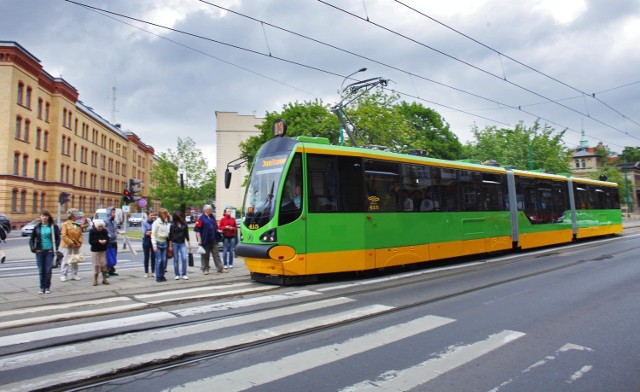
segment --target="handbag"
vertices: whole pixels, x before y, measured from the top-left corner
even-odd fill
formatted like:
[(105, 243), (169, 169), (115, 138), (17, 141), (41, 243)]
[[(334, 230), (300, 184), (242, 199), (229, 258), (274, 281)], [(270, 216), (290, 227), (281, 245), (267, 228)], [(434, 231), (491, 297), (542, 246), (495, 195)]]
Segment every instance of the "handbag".
[(60, 251), (57, 250), (57, 246), (56, 245), (54, 232), (55, 228), (52, 224), (51, 227), (51, 238), (55, 253), (55, 257), (52, 260), (52, 269), (55, 268), (59, 268), (62, 262), (63, 257), (64, 259), (64, 254)]
[(74, 255), (70, 255), (68, 259), (68, 262), (72, 264), (77, 263), (84, 262), (85, 260), (85, 256), (82, 254), (72, 254)]
[(194, 258), (192, 253), (188, 253), (188, 265), (189, 267), (193, 267), (194, 265)]
[(52, 261), (52, 268), (57, 268), (61, 266), (62, 260), (64, 257), (64, 256), (63, 252), (55, 250), (55, 256), (56, 256)]

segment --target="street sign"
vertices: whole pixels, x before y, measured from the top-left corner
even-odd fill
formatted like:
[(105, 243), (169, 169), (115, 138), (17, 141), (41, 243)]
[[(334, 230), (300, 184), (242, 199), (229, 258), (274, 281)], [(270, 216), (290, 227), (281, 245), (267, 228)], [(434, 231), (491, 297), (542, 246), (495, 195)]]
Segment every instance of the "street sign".
[(130, 211), (130, 206), (128, 205), (123, 205), (122, 207), (122, 211), (125, 213), (129, 213)]
[(141, 208), (143, 208), (147, 206), (147, 202), (146, 198), (142, 198), (137, 201), (137, 205)]

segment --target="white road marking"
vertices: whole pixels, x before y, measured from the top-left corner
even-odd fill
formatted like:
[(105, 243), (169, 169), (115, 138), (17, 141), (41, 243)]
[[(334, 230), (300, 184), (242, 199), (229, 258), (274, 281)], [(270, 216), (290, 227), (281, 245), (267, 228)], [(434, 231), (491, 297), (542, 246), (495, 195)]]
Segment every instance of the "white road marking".
[(256, 364), (231, 372), (188, 383), (168, 390), (173, 391), (198, 391), (209, 392), (213, 386), (226, 392), (243, 390), (286, 377), (317, 367), (337, 361), (419, 334), (455, 321), (453, 319), (435, 316), (425, 316), (405, 323), (382, 329), (366, 335), (346, 340), (346, 341), (291, 355), (275, 361)]
[(406, 391), (432, 380), (445, 373), (480, 357), (513, 341), (522, 337), (524, 333), (506, 330), (490, 336), (485, 340), (468, 345), (452, 347), (445, 353), (407, 369), (389, 371), (381, 375), (375, 380), (366, 380), (343, 389), (342, 392), (368, 391)]
[[(2, 391), (20, 392), (46, 388), (59, 384), (61, 380), (68, 382), (86, 379), (112, 373), (118, 370), (155, 361), (168, 360), (174, 357), (193, 352), (204, 352), (218, 350), (271, 338), (275, 336), (290, 334), (339, 322), (351, 320), (386, 311), (391, 307), (380, 305), (374, 305), (367, 307), (340, 313), (336, 313), (329, 317), (324, 316), (282, 325), (266, 330), (260, 330), (230, 337), (167, 349), (89, 366), (33, 378), (28, 379), (2, 386)], [(379, 336), (368, 336), (370, 340), (382, 345), (399, 339), (402, 334), (402, 326), (395, 326), (393, 331), (387, 334), (385, 339), (381, 340)], [(430, 325), (434, 327), (448, 323), (454, 320), (431, 316), (413, 322), (421, 326)], [(362, 342), (353, 342), (357, 350), (363, 351)], [(205, 387), (207, 392), (211, 390), (211, 384)], [(221, 385), (221, 390), (232, 390)], [(271, 368), (270, 372), (274, 375), (278, 373)], [(335, 347), (330, 355), (335, 355)], [(227, 380), (227, 384), (236, 384)], [(304, 361), (300, 364), (304, 365)]]
[[(155, 330), (126, 333), (121, 335), (104, 338), (48, 349), (43, 349), (32, 353), (18, 354), (0, 359), (0, 370), (5, 371), (17, 369), (27, 365), (40, 364), (68, 359), (92, 352), (100, 352), (155, 342), (162, 342), (163, 340), (217, 330), (223, 330), (234, 326), (287, 316), (340, 305), (352, 302), (355, 300), (344, 297), (330, 299), (280, 308), (234, 317), (188, 325), (182, 325)], [(94, 328), (97, 326), (85, 325), (85, 328)]]

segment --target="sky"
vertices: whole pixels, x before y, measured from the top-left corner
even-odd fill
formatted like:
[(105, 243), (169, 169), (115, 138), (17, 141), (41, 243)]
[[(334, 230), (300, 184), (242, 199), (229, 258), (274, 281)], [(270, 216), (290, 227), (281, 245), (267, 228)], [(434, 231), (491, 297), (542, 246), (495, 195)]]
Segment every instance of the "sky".
[[(520, 122), (529, 127), (537, 120), (559, 131), (566, 130), (564, 141), (569, 149), (578, 147), (583, 130), (591, 147), (601, 142), (618, 153), (625, 147), (640, 145), (640, 0), (280, 0), (0, 0), (0, 40), (17, 42), (38, 58), (51, 76), (63, 78), (79, 91), (79, 99), (102, 117), (136, 134), (159, 153), (175, 147), (177, 138), (191, 137), (210, 163), (215, 164), (215, 111), (261, 116), (281, 110), (286, 103), (319, 100), (328, 105), (338, 102), (340, 85), (377, 76), (389, 80), (387, 90), (401, 94), (402, 100), (418, 102), (439, 112), (462, 143), (473, 141), (473, 127), (512, 128)], [(348, 79), (344, 78), (363, 67), (368, 69)]]

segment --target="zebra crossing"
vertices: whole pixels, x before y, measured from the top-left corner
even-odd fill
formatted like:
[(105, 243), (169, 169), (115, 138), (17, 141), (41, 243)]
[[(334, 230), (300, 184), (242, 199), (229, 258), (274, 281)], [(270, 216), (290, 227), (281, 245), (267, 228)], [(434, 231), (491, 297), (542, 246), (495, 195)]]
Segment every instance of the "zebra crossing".
[[(190, 306), (169, 311), (157, 311), (135, 316), (122, 315), (109, 320), (84, 322), (68, 326), (0, 336), (0, 348), (57, 337), (70, 337), (85, 331), (106, 331), (127, 326), (135, 331), (47, 348), (0, 356), (0, 391), (27, 391), (52, 387), (61, 381), (72, 382), (106, 375), (152, 362), (168, 360), (192, 353), (212, 352), (296, 334), (349, 321), (354, 321), (393, 310), (393, 306), (378, 304), (361, 304), (349, 297), (326, 298), (320, 292), (311, 290), (297, 290), (285, 293), (267, 293), (251, 298), (239, 298), (218, 303)], [(230, 371), (186, 381), (166, 391), (210, 391), (212, 384), (224, 391), (238, 391), (284, 379), (324, 366), (339, 363), (359, 355), (455, 324), (458, 320), (436, 315), (424, 315), (402, 323), (379, 328), (368, 333), (297, 352), (268, 361), (262, 361)], [(365, 379), (355, 379), (342, 387), (341, 391), (406, 391), (424, 384), (496, 350), (504, 349), (527, 335), (523, 332), (504, 329), (490, 334), (483, 339), (465, 344), (442, 342), (441, 350), (431, 353), (425, 352), (423, 360), (405, 368), (396, 368), (393, 361), (389, 361), (389, 369)], [(277, 305), (269, 309), (220, 318), (215, 318), (151, 329), (146, 329), (152, 322), (181, 319), (188, 316), (214, 314), (223, 310), (244, 308), (262, 304)], [(496, 385), (495, 392), (515, 382), (533, 369), (550, 364), (565, 351), (578, 350), (588, 353), (591, 349), (568, 343), (553, 354), (534, 362), (513, 378)], [(586, 365), (566, 378), (577, 381), (592, 369)], [(135, 301), (160, 301), (162, 296), (141, 293)], [(114, 298), (108, 306), (120, 307), (129, 305), (124, 298)], [(38, 317), (43, 309), (23, 310), (23, 315)], [(205, 295), (201, 290), (186, 289), (184, 295)], [(292, 299), (305, 299), (311, 301), (290, 305), (284, 305)], [(224, 288), (230, 291), (241, 290), (239, 286)], [(225, 336), (224, 331), (235, 331)]]

